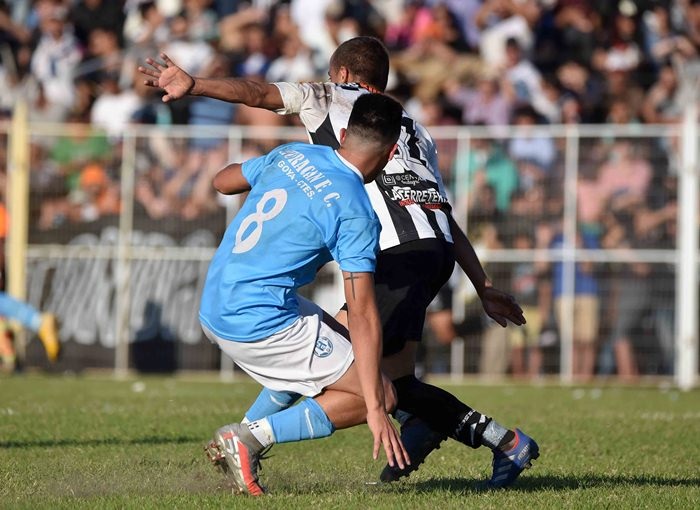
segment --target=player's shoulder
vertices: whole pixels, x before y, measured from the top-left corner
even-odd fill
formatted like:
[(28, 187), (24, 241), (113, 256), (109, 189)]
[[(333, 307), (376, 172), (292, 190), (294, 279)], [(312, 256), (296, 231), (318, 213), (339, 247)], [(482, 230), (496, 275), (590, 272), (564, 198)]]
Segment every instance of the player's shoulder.
[(402, 124), (406, 130), (409, 137), (416, 138), (424, 143), (434, 144), (434, 140), (425, 126), (413, 117), (404, 109), (402, 119)]
[(366, 88), (361, 85), (357, 83), (340, 83), (326, 82), (329, 89), (334, 97), (343, 97), (356, 99), (357, 97), (370, 92)]

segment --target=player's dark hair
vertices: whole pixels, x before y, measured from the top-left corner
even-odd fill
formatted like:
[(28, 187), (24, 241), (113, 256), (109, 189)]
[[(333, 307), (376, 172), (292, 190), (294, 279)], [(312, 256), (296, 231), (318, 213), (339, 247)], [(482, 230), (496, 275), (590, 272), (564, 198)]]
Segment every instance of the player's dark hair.
[(389, 70), (389, 56), (385, 46), (378, 38), (367, 36), (358, 36), (342, 43), (333, 54), (330, 61), (330, 67), (336, 69), (342, 66), (358, 77), (363, 84), (368, 85), (382, 92), (386, 89)]
[(362, 94), (355, 102), (348, 122), (347, 131), (348, 136), (360, 138), (366, 141), (372, 141), (386, 147), (393, 145), (398, 139), (401, 129), (401, 123), (403, 112), (403, 108), (398, 102), (386, 95), (377, 93)]

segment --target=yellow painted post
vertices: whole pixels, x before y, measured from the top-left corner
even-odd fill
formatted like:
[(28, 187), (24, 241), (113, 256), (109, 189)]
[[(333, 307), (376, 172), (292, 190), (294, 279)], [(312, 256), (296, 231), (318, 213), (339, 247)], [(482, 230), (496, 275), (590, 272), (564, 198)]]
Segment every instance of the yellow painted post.
[[(7, 207), (9, 218), (9, 224), (6, 248), (6, 292), (16, 298), (22, 300), (26, 299), (28, 225), (29, 207), (29, 185), (30, 143), (28, 121), (28, 107), (25, 101), (20, 101), (15, 106), (9, 134), (9, 150), (7, 196)], [(16, 349), (18, 358), (23, 359), (25, 355), (26, 341), (25, 331), (20, 328), (16, 333)]]

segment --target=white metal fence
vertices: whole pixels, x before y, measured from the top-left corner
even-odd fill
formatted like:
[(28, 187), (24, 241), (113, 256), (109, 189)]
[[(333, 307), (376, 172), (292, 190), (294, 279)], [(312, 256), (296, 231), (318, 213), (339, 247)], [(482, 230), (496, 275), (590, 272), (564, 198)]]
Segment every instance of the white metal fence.
[[(449, 348), (440, 345), (427, 333), (425, 360), (427, 370), (520, 375), (522, 356), (539, 357), (534, 375), (558, 373), (563, 381), (631, 370), (630, 374), (673, 375), (682, 388), (694, 386), (698, 370), (698, 179), (696, 122), (670, 126), (616, 125), (589, 126), (437, 127), (429, 129), (438, 143), (442, 174), (452, 193), (453, 213), (471, 239), (495, 285), (512, 291), (527, 308), (530, 325), (523, 335), (492, 327), (482, 316), (464, 277), (453, 279), (453, 311), (458, 338)], [(30, 124), (25, 142), (30, 169), (26, 297), (38, 306), (59, 311), (70, 364), (89, 366), (114, 366), (119, 372), (138, 367), (141, 356), (162, 367), (161, 352), (135, 348), (157, 338), (154, 349), (175, 345), (165, 368), (216, 368), (219, 355), (202, 338), (197, 321), (198, 294), (211, 255), (238, 202), (217, 196), (210, 185), (212, 175), (229, 161), (241, 161), (291, 139), (306, 139), (298, 128), (210, 128), (134, 126), (117, 138), (108, 139), (88, 126)], [(326, 270), (307, 292), (331, 310), (342, 300), (333, 270)], [(8, 157), (9, 174), (20, 171), (18, 164)], [(4, 141), (13, 130), (6, 124), (0, 128)], [(28, 360), (32, 361), (32, 342), (28, 342)]]

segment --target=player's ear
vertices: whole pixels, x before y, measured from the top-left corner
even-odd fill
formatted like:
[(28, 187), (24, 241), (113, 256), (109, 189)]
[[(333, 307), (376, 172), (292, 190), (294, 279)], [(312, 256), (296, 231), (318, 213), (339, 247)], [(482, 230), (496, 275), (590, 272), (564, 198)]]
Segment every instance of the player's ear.
[(339, 134), (339, 140), (341, 145), (343, 144), (347, 135), (347, 129), (345, 128), (341, 128)]
[(350, 74), (348, 70), (345, 66), (340, 66), (338, 72), (338, 76), (340, 84), (341, 83), (348, 83)]

